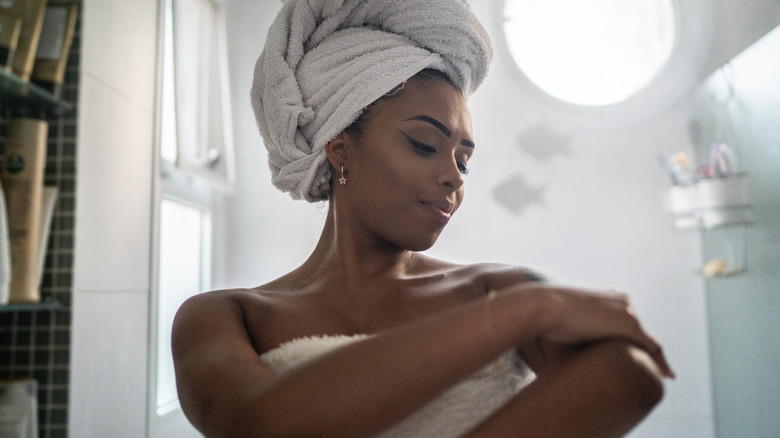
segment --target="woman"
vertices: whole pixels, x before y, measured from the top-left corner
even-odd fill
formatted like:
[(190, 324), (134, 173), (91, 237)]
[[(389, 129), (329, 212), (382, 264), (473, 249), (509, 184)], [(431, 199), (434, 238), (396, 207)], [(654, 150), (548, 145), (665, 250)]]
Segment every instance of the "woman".
[(674, 376), (656, 342), (642, 329), (625, 295), (590, 292), (546, 284), (526, 269), (492, 264), (458, 265), (419, 254), (432, 246), (463, 200), (468, 161), (476, 150), (466, 98), (483, 80), (491, 56), (487, 36), (463, 0), (289, 0), (276, 19), (256, 68), (252, 94), (259, 127), (268, 149), (274, 184), (296, 198), (328, 200), (328, 212), (320, 239), (309, 258), (298, 269), (257, 288), (216, 291), (197, 295), (183, 304), (174, 322), (173, 349), (181, 404), (190, 421), (208, 437), (338, 436), (501, 437), (619, 437), (639, 422), (663, 396), (662, 376)]

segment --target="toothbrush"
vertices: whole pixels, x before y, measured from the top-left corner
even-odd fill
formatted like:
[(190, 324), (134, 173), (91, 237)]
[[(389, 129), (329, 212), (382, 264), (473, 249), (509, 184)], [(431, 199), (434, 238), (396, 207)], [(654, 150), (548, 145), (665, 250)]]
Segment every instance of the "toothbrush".
[(672, 172), (675, 174), (678, 184), (685, 185), (693, 182), (693, 175), (691, 169), (691, 161), (687, 154), (683, 152), (678, 152), (671, 157), (669, 161), (669, 165)]
[(657, 156), (657, 161), (660, 166), (665, 172), (669, 178), (672, 185), (678, 185), (679, 183), (677, 177), (670, 167), (665, 157), (660, 153)]

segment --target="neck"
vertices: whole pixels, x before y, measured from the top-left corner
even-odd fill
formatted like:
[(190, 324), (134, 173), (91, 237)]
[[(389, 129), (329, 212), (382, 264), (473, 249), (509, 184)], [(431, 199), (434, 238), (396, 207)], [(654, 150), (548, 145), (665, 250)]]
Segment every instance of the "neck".
[(366, 285), (378, 280), (390, 280), (403, 277), (408, 274), (416, 257), (414, 252), (365, 236), (362, 230), (356, 230), (347, 224), (339, 223), (333, 201), (329, 206), (325, 224), (319, 240), (313, 252), (301, 267), (301, 272), (318, 279), (337, 280), (350, 289), (364, 289)]

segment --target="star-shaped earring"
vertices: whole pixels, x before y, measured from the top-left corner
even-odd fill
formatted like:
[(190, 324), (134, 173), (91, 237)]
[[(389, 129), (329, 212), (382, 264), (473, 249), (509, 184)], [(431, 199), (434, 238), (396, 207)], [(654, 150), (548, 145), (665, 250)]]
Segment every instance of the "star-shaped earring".
[(344, 175), (344, 167), (342, 163), (341, 168), (341, 172), (342, 176), (339, 179), (339, 183), (343, 185), (346, 184), (346, 180), (347, 181)]

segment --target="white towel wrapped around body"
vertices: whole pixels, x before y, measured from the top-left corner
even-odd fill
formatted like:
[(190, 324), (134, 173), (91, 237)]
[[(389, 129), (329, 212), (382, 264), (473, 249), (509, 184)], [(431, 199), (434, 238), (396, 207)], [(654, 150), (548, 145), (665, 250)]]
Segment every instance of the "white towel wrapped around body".
[[(516, 349), (512, 348), (478, 371), (449, 388), (417, 411), (374, 438), (406, 438), (413, 437), (436, 438), (450, 438), (463, 436), (478, 425), (504, 405), (523, 388), (535, 379), (535, 375), (519, 355)], [(274, 349), (265, 352), (259, 357), (274, 373), (283, 373), (330, 353), (340, 348), (376, 335), (355, 335), (317, 336), (298, 338), (285, 343)]]
[(486, 75), (492, 56), (488, 34), (478, 21), (465, 0), (287, 0), (270, 28), (264, 50), (256, 64), (251, 92), (251, 99), (258, 126), (268, 151), (273, 185), (295, 198), (314, 202), (327, 198), (331, 176), (324, 149), (326, 144), (352, 123), (367, 106), (421, 70), (431, 68), (445, 72), (467, 97), (478, 87)]

